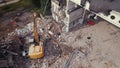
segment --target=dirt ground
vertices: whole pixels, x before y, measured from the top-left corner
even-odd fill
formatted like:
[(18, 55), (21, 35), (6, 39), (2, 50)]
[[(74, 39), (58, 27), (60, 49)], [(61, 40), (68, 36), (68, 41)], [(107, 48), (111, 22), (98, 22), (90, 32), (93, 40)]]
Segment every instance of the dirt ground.
[[(71, 48), (76, 49), (80, 50), (79, 52), (75, 54), (70, 63), (69, 68), (120, 68), (120, 51), (119, 53), (120, 47), (120, 29), (118, 28), (117, 28), (111, 24), (110, 24), (107, 22), (103, 21), (93, 26), (83, 28), (76, 31), (63, 34), (61, 37), (63, 37), (65, 40), (60, 43), (62, 43), (66, 44), (68, 46), (73, 47)], [(64, 67), (66, 62), (68, 58), (68, 56), (64, 57), (62, 57), (53, 64), (51, 68), (62, 68)]]

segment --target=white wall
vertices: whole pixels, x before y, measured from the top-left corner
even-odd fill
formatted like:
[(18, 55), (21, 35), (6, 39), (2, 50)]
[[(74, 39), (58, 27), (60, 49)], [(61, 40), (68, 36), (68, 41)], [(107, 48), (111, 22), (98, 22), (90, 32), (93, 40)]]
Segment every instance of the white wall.
[(76, 4), (81, 5), (81, 0), (69, 0)]
[(52, 8), (52, 10), (51, 8), (53, 19), (56, 20), (58, 23), (59, 18), (58, 20), (59, 15), (58, 17), (59, 13), (59, 9), (58, 11), (59, 7), (59, 5), (53, 1), (51, 2)]
[(81, 17), (84, 11), (82, 8), (80, 8), (75, 11), (70, 13), (70, 22), (71, 22)]
[[(99, 13), (96, 15), (102, 18), (112, 24), (120, 28), (120, 21), (119, 23), (120, 19), (120, 13), (115, 11), (111, 11), (110, 13), (111, 14), (107, 16), (102, 13)], [(113, 19), (111, 19), (111, 15), (112, 16), (116, 17)]]
[(70, 1), (68, 1), (68, 4), (66, 8), (68, 9), (66, 10), (70, 10), (74, 8), (75, 7), (75, 3), (74, 3)]

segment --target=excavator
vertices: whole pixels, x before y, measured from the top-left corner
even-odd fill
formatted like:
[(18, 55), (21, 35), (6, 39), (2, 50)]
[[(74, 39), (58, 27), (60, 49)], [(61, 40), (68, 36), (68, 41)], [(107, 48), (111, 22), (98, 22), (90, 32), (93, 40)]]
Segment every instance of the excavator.
[(31, 59), (36, 59), (45, 57), (44, 56), (44, 49), (43, 42), (40, 40), (37, 28), (37, 25), (38, 21), (36, 19), (38, 18), (37, 13), (34, 13), (34, 18), (35, 16), (34, 23), (34, 28), (33, 26), (34, 30), (33, 32), (34, 34), (34, 44), (32, 44), (29, 46), (29, 50), (28, 55)]
[[(41, 18), (43, 21), (44, 17), (43, 16), (45, 13), (47, 5), (49, 1), (50, 0), (47, 0), (47, 1), (44, 8), (43, 15), (41, 13), (40, 14), (35, 12), (36, 13), (33, 13), (34, 18), (35, 16), (34, 21), (34, 32), (33, 30), (34, 36), (34, 41), (35, 43), (30, 45), (28, 55), (31, 59), (36, 59), (45, 57), (44, 56), (44, 49), (43, 42), (40, 40), (39, 35), (37, 29), (37, 23), (40, 22), (36, 19), (39, 18)], [(39, 16), (40, 16), (41, 17), (39, 17)]]

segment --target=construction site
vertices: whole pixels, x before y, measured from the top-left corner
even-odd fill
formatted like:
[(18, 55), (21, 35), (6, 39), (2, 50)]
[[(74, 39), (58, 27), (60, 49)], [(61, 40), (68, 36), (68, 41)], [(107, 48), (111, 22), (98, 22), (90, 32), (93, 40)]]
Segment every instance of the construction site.
[[(17, 3), (23, 1), (21, 0), (1, 0), (0, 3), (0, 64), (0, 68), (120, 68), (120, 15), (120, 0), (46, 0), (45, 5), (43, 8), (43, 13), (41, 12), (35, 11), (31, 11), (32, 8), (27, 6), (27, 10), (26, 8), (17, 8), (16, 10), (8, 11), (10, 12), (5, 12), (1, 11), (1, 8), (3, 4), (8, 2), (12, 3), (15, 2)], [(45, 15), (46, 11), (50, 12), (52, 13), (48, 15)], [(48, 5), (49, 7), (50, 11), (48, 11)], [(48, 4), (50, 3), (50, 7)]]

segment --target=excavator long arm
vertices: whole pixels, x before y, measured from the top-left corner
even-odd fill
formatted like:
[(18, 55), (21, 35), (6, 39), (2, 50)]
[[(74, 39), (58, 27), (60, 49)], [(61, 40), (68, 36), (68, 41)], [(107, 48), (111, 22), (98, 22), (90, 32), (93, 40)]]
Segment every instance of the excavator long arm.
[(34, 23), (34, 36), (35, 42), (38, 46), (39, 45), (39, 41), (40, 42), (38, 33), (37, 28), (37, 22), (35, 18)]

